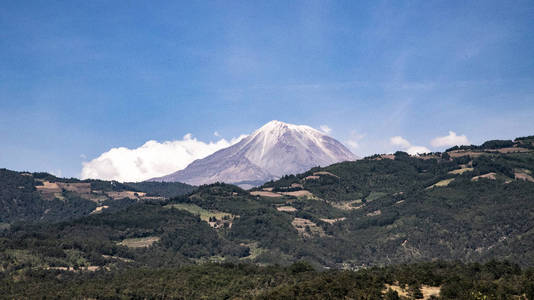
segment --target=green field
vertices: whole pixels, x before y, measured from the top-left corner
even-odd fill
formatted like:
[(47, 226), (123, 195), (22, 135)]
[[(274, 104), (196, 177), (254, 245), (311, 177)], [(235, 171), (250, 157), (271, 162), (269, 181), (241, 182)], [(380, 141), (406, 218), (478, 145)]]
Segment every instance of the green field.
[(192, 214), (197, 215), (201, 218), (201, 220), (208, 222), (210, 218), (210, 217), (214, 217), (219, 220), (223, 219), (225, 216), (231, 218), (233, 217), (233, 215), (229, 213), (222, 212), (216, 211), (210, 211), (202, 208), (194, 204), (183, 203), (180, 203), (176, 204), (171, 204), (164, 206), (168, 208), (173, 208), (177, 209), (184, 210)]

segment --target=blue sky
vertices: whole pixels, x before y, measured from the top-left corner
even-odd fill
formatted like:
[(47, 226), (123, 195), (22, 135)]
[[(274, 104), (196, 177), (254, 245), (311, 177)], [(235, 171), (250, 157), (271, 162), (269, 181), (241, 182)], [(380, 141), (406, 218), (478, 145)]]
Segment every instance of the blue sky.
[(48, 171), (65, 176), (80, 176), (83, 161), (88, 161), (115, 147), (138, 148), (148, 140), (165, 141), (182, 140), (187, 133), (204, 142), (227, 140), (253, 130), (273, 119), (316, 127), (327, 125), (332, 136), (345, 143), (358, 142), (351, 150), (360, 156), (395, 150), (390, 137), (401, 136), (412, 144), (435, 150), (429, 141), (450, 131), (465, 135), (473, 144), (496, 138), (509, 138), (534, 134), (534, 1), (524, 1), (212, 1), (3, 1), (0, 17), (0, 166), (17, 170)]

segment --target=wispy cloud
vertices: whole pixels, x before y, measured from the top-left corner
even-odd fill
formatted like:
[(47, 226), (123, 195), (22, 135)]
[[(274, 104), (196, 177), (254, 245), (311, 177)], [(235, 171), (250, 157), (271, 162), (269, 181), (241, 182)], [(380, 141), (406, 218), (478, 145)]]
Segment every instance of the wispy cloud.
[(361, 134), (354, 130), (352, 131), (351, 132), (349, 137), (346, 141), (346, 144), (353, 150), (357, 150), (360, 146), (360, 140), (362, 140), (365, 136), (365, 134)]
[(329, 126), (325, 125), (320, 125), (320, 130), (326, 134), (330, 134), (332, 130)]

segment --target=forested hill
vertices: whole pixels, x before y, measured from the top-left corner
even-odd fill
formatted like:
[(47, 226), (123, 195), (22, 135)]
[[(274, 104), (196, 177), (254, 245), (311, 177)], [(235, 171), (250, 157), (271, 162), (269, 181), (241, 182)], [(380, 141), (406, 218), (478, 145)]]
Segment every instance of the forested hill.
[[(304, 259), (316, 265), (334, 268), (358, 268), (364, 266), (443, 259), (471, 262), (493, 259), (506, 259), (525, 265), (534, 265), (534, 154), (533, 137), (513, 141), (496, 141), (484, 143), (492, 147), (470, 146), (415, 158), (401, 151), (393, 155), (377, 155), (353, 162), (341, 163), (282, 178), (251, 191), (246, 191), (232, 185), (218, 184), (202, 186), (189, 194), (163, 200), (154, 192), (145, 195), (141, 190), (155, 187), (98, 181), (60, 180), (47, 174), (25, 174), (2, 170), (3, 201), (14, 199), (30, 199), (32, 204), (19, 215), (20, 201), (8, 202), (3, 213), (13, 219), (33, 218), (54, 213), (60, 217), (73, 212), (83, 218), (57, 224), (42, 224), (36, 227), (16, 226), (3, 233), (10, 248), (24, 250), (26, 245), (38, 245), (41, 238), (45, 250), (52, 245), (67, 245), (79, 235), (85, 238), (77, 242), (79, 254), (88, 265), (111, 263), (100, 256), (121, 253), (139, 265), (163, 263), (149, 258), (148, 253), (168, 253), (180, 262), (241, 260), (258, 263), (287, 263)], [(136, 238), (141, 248), (129, 247)], [(61, 267), (70, 264), (67, 260), (58, 260)], [(5, 197), (10, 193), (20, 193), (21, 197)], [(96, 210), (97, 205), (109, 206), (89, 215)], [(63, 253), (71, 248), (63, 246), (58, 253)], [(95, 203), (96, 197), (102, 197), (100, 204)], [(47, 251), (40, 254), (45, 262)], [(127, 203), (114, 207), (112, 203)]]
[[(54, 221), (29, 224), (17, 223), (0, 230), (0, 279), (8, 295), (24, 295), (24, 284), (39, 286), (39, 277), (62, 286), (66, 279), (73, 294), (78, 282), (86, 282), (87, 276), (92, 278), (83, 295), (103, 297), (98, 286), (106, 286), (106, 295), (131, 295), (132, 287), (105, 280), (107, 272), (130, 279), (128, 270), (143, 270), (147, 276), (179, 276), (188, 282), (196, 281), (177, 271), (160, 269), (207, 262), (250, 263), (265, 265), (287, 265), (304, 260), (319, 269), (341, 269), (358, 270), (367, 267), (436, 261), (459, 261), (463, 263), (486, 263), (494, 272), (492, 260), (511, 261), (509, 271), (524, 279), (512, 290), (499, 290), (501, 274), (482, 285), (466, 281), (451, 286), (452, 279), (444, 279), (443, 289), (464, 295), (518, 295), (531, 292), (528, 282), (532, 272), (522, 275), (518, 268), (534, 267), (534, 136), (508, 141), (492, 141), (479, 146), (452, 148), (445, 152), (416, 157), (400, 152), (390, 155), (377, 155), (353, 162), (345, 162), (282, 178), (250, 191), (222, 183), (201, 186), (186, 194), (168, 199), (157, 193), (159, 186), (123, 184), (112, 182), (58, 179), (48, 174), (28, 174), (1, 170), (2, 198), (9, 208), (2, 212), (12, 220), (37, 219)], [(279, 293), (298, 293), (316, 281), (301, 281), (290, 276), (296, 285), (280, 287)], [(200, 281), (223, 280), (220, 268), (207, 267), (212, 274)], [(98, 272), (93, 275), (53, 277), (62, 272)], [(384, 289), (383, 278), (375, 281), (374, 293)], [(272, 287), (278, 285), (266, 275), (260, 281)], [(480, 275), (481, 267), (475, 264), (466, 272)], [(261, 269), (268, 274), (292, 270)], [(239, 276), (224, 279), (239, 284)], [(367, 276), (364, 272), (345, 274), (349, 276)], [(171, 193), (174, 186), (165, 186), (165, 193)], [(30, 205), (23, 202), (9, 199), (29, 199)], [(54, 212), (58, 218), (42, 218)], [(162, 279), (161, 285), (172, 284), (168, 279)], [(326, 276), (321, 284), (335, 280)], [(228, 295), (246, 287), (235, 287)], [(177, 286), (190, 286), (184, 283), (171, 282)], [(367, 289), (363, 284), (353, 289)], [(109, 207), (97, 210), (97, 205)], [(152, 292), (143, 290), (145, 297)], [(434, 285), (443, 284), (435, 280)]]
[(0, 205), (2, 209), (0, 213), (0, 226), (19, 221), (29, 222), (42, 221), (56, 221), (75, 218), (109, 209), (119, 209), (140, 201), (161, 201), (167, 198), (189, 193), (193, 190), (192, 186), (181, 183), (120, 183), (115, 181), (85, 180), (59, 178), (47, 173), (33, 173), (12, 171), (5, 169), (0, 169)]

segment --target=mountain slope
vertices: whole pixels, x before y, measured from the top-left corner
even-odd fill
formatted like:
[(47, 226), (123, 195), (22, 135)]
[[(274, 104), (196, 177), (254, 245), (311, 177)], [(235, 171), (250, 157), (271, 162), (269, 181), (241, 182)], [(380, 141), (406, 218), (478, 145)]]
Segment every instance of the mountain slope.
[[(239, 261), (263, 264), (286, 264), (304, 259), (316, 265), (334, 268), (357, 268), (367, 266), (438, 260), (457, 260), (465, 262), (484, 262), (493, 259), (506, 259), (525, 266), (534, 266), (534, 137), (503, 143), (494, 141), (484, 146), (470, 146), (415, 158), (403, 152), (385, 156), (377, 155), (353, 162), (344, 162), (271, 181), (250, 192), (233, 185), (217, 184), (200, 186), (191, 193), (156, 203), (139, 203), (120, 210), (107, 209), (99, 213), (60, 223), (17, 226), (0, 232), (0, 258), (9, 263), (7, 269), (17, 270), (22, 265), (67, 267), (76, 263), (69, 254), (74, 247), (86, 266), (115, 266), (119, 257), (128, 259), (123, 264), (133, 266), (162, 266), (203, 261)], [(16, 188), (22, 185), (6, 176), (4, 182)], [(48, 182), (53, 178), (39, 178)]]
[(192, 163), (185, 169), (166, 176), (152, 179), (151, 181), (178, 181), (196, 185), (218, 182), (237, 183), (248, 181), (263, 182), (290, 174), (303, 172), (315, 166), (326, 166), (337, 162), (355, 160), (357, 157), (338, 141), (308, 126), (294, 125), (278, 121), (271, 121), (235, 145), (221, 150), (203, 159), (197, 160)]
[(167, 198), (173, 197), (191, 192), (195, 188), (189, 185), (177, 182), (169, 183), (150, 182), (134, 183), (121, 183), (113, 181), (67, 179), (56, 177), (47, 173), (36, 173), (18, 172), (0, 168), (0, 207), (4, 208), (0, 212), (0, 228), (6, 224), (16, 222), (57, 221), (76, 218), (105, 210), (112, 210), (119, 209), (137, 202), (148, 201), (161, 201)]

